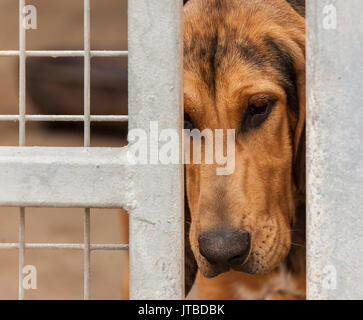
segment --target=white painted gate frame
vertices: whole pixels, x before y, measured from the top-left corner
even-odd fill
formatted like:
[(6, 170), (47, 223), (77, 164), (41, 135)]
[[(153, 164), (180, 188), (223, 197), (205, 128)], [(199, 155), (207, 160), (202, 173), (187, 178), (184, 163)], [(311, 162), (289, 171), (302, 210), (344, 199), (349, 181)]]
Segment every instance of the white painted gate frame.
[[(125, 121), (127, 117), (90, 115), (90, 59), (94, 56), (121, 56), (128, 53), (120, 51), (91, 51), (90, 44), (89, 0), (84, 0), (85, 16), (85, 45), (83, 51), (25, 51), (25, 30), (20, 28), (19, 51), (1, 51), (0, 56), (20, 56), (19, 116), (0, 116), (0, 121), (19, 120), (19, 147), (0, 147), (0, 206), (20, 206), (19, 243), (0, 244), (0, 249), (19, 248), (19, 298), (23, 299), (22, 276), (25, 250), (33, 248), (76, 249), (84, 250), (84, 287), (85, 299), (89, 299), (89, 262), (91, 250), (103, 249), (114, 250), (127, 249), (128, 245), (90, 245), (89, 230), (90, 210), (85, 208), (85, 227), (84, 244), (31, 244), (25, 242), (25, 206), (93, 207), (126, 208), (130, 214), (130, 293), (132, 299), (180, 299), (184, 297), (183, 242), (183, 166), (127, 166), (125, 156), (127, 148), (89, 148), (89, 130), (91, 121)], [(307, 203), (307, 239), (308, 299), (344, 299), (363, 298), (363, 283), (362, 208), (362, 122), (361, 91), (363, 75), (362, 51), (363, 47), (363, 2), (359, 0), (307, 0)], [(159, 128), (176, 128), (181, 131), (182, 115), (182, 0), (129, 0), (129, 127), (149, 130), (149, 120), (158, 120)], [(25, 64), (27, 56), (83, 56), (85, 63), (85, 97), (84, 116), (27, 116), (25, 108)], [(83, 121), (85, 125), (85, 148), (55, 148), (25, 147), (25, 122), (46, 121)], [(327, 5), (336, 7), (338, 25), (335, 30), (326, 30), (323, 23)], [(21, 24), (24, 0), (19, 0), (19, 24)]]
[(363, 194), (363, 109), (362, 105), (363, 81), (363, 0), (307, 0), (307, 79), (307, 251), (307, 293), (309, 299), (363, 299)]
[[(184, 296), (183, 249), (184, 230), (183, 219), (183, 169), (181, 165), (155, 165), (133, 166), (127, 164), (126, 148), (90, 148), (90, 121), (129, 121), (129, 129), (138, 128), (149, 132), (149, 120), (158, 120), (159, 130), (174, 128), (181, 132), (183, 108), (181, 71), (182, 61), (181, 33), (182, 29), (182, 1), (156, 0), (129, 0), (129, 116), (90, 116), (90, 62), (92, 57), (120, 57), (128, 54), (124, 51), (93, 51), (90, 47), (90, 0), (84, 0), (84, 51), (26, 51), (25, 30), (22, 26), (25, 0), (19, 0), (19, 50), (0, 51), (0, 56), (19, 56), (19, 115), (0, 115), (0, 121), (19, 121), (19, 147), (0, 147), (0, 206), (20, 206), (19, 233), (19, 243), (0, 243), (0, 249), (19, 249), (19, 300), (24, 298), (23, 278), (24, 256), (25, 249), (47, 249), (84, 250), (84, 299), (90, 299), (90, 254), (92, 250), (121, 250), (130, 249), (130, 298), (135, 299), (180, 299)], [(84, 115), (75, 116), (55, 115), (26, 115), (25, 95), (26, 91), (26, 60), (28, 56), (69, 57), (84, 57)], [(85, 207), (84, 224), (84, 244), (25, 243), (25, 207)], [(84, 121), (84, 148), (25, 147), (27, 121)], [(110, 244), (98, 245), (90, 243), (90, 211), (91, 207), (104, 208), (125, 208), (130, 216), (130, 246), (123, 244)]]

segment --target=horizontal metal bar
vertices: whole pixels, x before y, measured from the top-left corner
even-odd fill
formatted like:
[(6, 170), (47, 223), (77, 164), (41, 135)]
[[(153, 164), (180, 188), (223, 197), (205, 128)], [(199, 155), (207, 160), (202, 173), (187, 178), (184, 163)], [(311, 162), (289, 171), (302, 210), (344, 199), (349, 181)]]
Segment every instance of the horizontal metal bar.
[(0, 121), (18, 121), (20, 117), (19, 115), (0, 115)]
[(90, 121), (93, 122), (127, 122), (129, 118), (127, 115), (91, 115), (90, 117)]
[[(28, 57), (51, 57), (55, 58), (60, 57), (84, 57), (85, 53), (83, 50), (27, 50), (24, 54)], [(101, 50), (92, 50), (90, 53), (92, 57), (128, 57), (128, 51)], [(0, 51), (0, 57), (2, 56), (6, 57), (13, 56), (20, 56), (20, 50), (8, 50), (6, 51)]]
[[(25, 246), (26, 249), (63, 249), (80, 250), (84, 250), (85, 247), (84, 244), (70, 244), (58, 243), (60, 244), (52, 243), (26, 243)], [(90, 250), (107, 250), (111, 251), (116, 250), (129, 250), (129, 244), (90, 244)], [(20, 248), (19, 243), (0, 243), (0, 249), (16, 249)]]
[(63, 207), (123, 208), (127, 210), (134, 202), (132, 182), (129, 176), (129, 164), (127, 158), (127, 147), (119, 148), (90, 148), (78, 147), (74, 148), (34, 147), (0, 147), (0, 206)]
[(90, 250), (129, 250), (129, 245), (127, 244), (91, 244), (90, 246)]
[(19, 247), (19, 243), (0, 243), (0, 249), (18, 249)]
[[(47, 121), (51, 122), (55, 121), (62, 122), (80, 122), (84, 121), (84, 115), (25, 115), (25, 121), (31, 121), (35, 122), (38, 121)], [(127, 115), (90, 115), (90, 122), (127, 122), (129, 118)], [(20, 117), (19, 115), (0, 115), (0, 121), (19, 121)]]

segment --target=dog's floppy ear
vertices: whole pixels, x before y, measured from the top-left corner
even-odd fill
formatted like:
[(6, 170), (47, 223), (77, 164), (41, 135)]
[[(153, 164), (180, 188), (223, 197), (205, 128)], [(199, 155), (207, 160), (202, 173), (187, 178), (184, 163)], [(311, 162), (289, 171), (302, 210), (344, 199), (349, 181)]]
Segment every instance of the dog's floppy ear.
[(305, 128), (306, 106), (305, 87), (306, 89), (305, 64), (305, 19), (302, 17), (295, 17), (293, 20), (286, 23), (289, 27), (271, 29), (266, 39), (272, 51), (276, 52), (280, 62), (283, 62), (281, 69), (288, 84), (285, 88), (287, 95), (287, 101), (289, 106), (291, 123), (291, 128), (293, 136), (293, 153), (294, 173), (295, 184), (300, 195), (305, 195)]
[(288, 83), (285, 87), (290, 112), (289, 117), (291, 120), (291, 128), (293, 136), (293, 145), (294, 179), (299, 195), (305, 196), (305, 123), (306, 103), (305, 90), (306, 86), (305, 79), (305, 19), (301, 17), (292, 21), (290, 27), (280, 28), (270, 30), (269, 34), (266, 40), (271, 50), (275, 52), (278, 58), (278, 61), (282, 62), (281, 69)]
[(196, 276), (198, 268), (194, 255), (192, 251), (189, 238), (189, 234), (191, 222), (191, 218), (190, 211), (186, 194), (186, 189), (185, 191), (185, 199), (184, 203), (185, 211), (185, 263), (185, 296), (187, 296), (191, 289), (195, 281)]
[(286, 0), (301, 16), (305, 17), (305, 0)]
[(300, 133), (299, 132), (295, 133), (295, 143), (297, 144), (297, 148), (295, 152), (294, 167), (294, 174), (296, 183), (300, 196), (305, 197), (306, 179), (306, 152), (305, 129), (305, 121), (303, 127), (299, 129)]
[[(187, 296), (191, 289), (195, 281), (196, 276), (198, 268), (194, 255), (192, 251), (190, 243), (189, 234), (191, 222), (191, 216), (186, 193), (186, 187), (185, 189), (185, 202), (184, 200), (185, 213), (184, 217), (185, 221), (185, 296)], [(183, 0), (183, 6), (189, 1), (187, 0)]]
[(298, 43), (298, 52), (294, 54), (294, 65), (296, 76), (296, 81), (298, 104), (298, 108), (297, 121), (294, 132), (294, 173), (296, 184), (298, 191), (301, 196), (305, 197), (306, 180), (306, 174), (305, 170), (306, 166), (306, 150), (305, 135), (306, 105), (306, 87), (305, 64), (305, 34), (302, 42)]
[(291, 59), (296, 92), (296, 106), (294, 114), (294, 121), (292, 122), (293, 142), (293, 172), (295, 183), (297, 190), (296, 205), (296, 209), (294, 217), (294, 231), (292, 234), (292, 242), (298, 245), (292, 247), (286, 261), (289, 270), (294, 273), (305, 272), (305, 256), (305, 234), (306, 214), (305, 210), (306, 182), (306, 151), (305, 130), (306, 126), (305, 122), (306, 118), (306, 87), (305, 64), (305, 34), (304, 21), (299, 25), (297, 25), (295, 30), (291, 29), (291, 34), (281, 45), (288, 54)]

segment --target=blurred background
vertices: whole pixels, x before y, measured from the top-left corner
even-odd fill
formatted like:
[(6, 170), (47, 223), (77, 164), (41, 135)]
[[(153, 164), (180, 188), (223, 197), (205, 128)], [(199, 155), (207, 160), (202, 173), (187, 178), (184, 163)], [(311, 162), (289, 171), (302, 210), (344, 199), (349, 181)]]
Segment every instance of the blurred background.
[[(83, 114), (83, 60), (76, 58), (27, 58), (27, 114)], [(27, 0), (26, 4), (34, 5), (37, 9), (38, 29), (26, 31), (26, 49), (31, 50), (83, 50), (83, 0)], [(38, 290), (25, 290), (25, 299), (83, 299), (83, 251), (31, 249), (26, 251), (25, 264), (36, 266), (38, 273)], [(93, 58), (91, 78), (91, 114), (127, 114), (127, 58)], [(41, 208), (26, 208), (25, 242), (74, 243), (83, 243), (83, 209)], [(102, 50), (127, 50), (127, 0), (91, 0), (91, 49)], [(97, 251), (91, 253), (91, 299), (122, 299), (121, 290), (122, 274), (125, 266), (127, 253), (114, 251)], [(83, 125), (73, 123), (32, 123), (27, 123), (26, 146), (83, 146)], [(18, 57), (0, 57), (0, 114), (18, 114)], [(93, 209), (91, 213), (91, 243), (122, 243), (119, 210)], [(0, 0), (0, 50), (18, 50), (18, 1), (10, 0)], [(0, 251), (0, 299), (17, 299), (18, 273), (18, 249)], [(92, 125), (91, 138), (91, 146), (107, 146), (118, 147), (125, 144), (127, 126), (123, 124), (99, 124), (96, 126)], [(8, 208), (0, 207), (0, 242), (18, 242), (18, 208)], [(18, 122), (0, 122), (0, 146), (18, 146)]]

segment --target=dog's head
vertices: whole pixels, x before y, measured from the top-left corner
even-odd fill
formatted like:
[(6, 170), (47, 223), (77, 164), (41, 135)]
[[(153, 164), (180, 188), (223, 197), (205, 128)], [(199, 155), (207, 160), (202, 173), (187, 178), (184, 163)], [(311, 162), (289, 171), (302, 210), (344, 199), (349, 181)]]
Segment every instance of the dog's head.
[(294, 224), (297, 200), (304, 196), (304, 163), (303, 159), (305, 110), (305, 20), (284, 0), (192, 0), (184, 8), (184, 90), (185, 126), (200, 129), (235, 129), (235, 169), (231, 175), (216, 175), (216, 165), (206, 164), (186, 164), (186, 190), (191, 219), (189, 239), (191, 248), (200, 271), (205, 277), (213, 277), (230, 269), (255, 274), (266, 273), (274, 269), (289, 253), (291, 246), (291, 230)]

